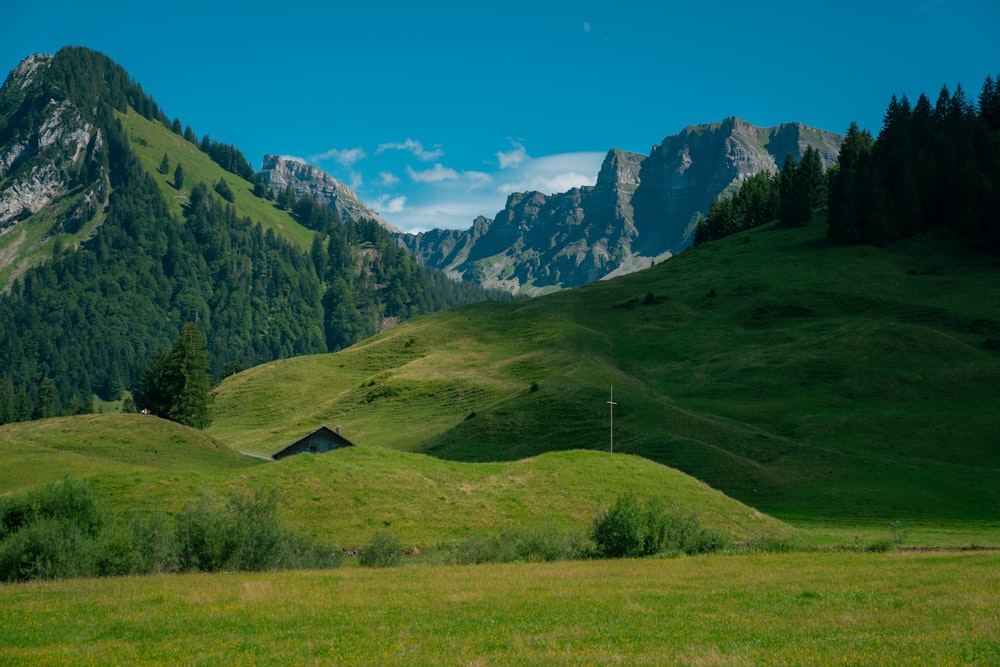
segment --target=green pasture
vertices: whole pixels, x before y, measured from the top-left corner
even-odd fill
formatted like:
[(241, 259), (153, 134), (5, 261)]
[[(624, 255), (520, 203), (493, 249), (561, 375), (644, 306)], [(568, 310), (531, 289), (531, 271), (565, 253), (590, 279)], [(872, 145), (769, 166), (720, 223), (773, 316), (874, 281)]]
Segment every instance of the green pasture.
[(584, 534), (600, 509), (611, 505), (620, 493), (629, 492), (641, 498), (658, 498), (677, 511), (696, 512), (704, 525), (722, 531), (731, 541), (764, 537), (791, 538), (795, 530), (679, 472), (640, 457), (588, 451), (552, 452), (521, 461), (473, 464), (447, 461), (424, 455), (366, 446), (340, 449), (326, 454), (297, 456), (270, 463), (238, 454), (198, 431), (147, 415), (93, 415), (85, 417), (60, 418), (0, 427), (0, 491), (13, 492), (67, 477), (88, 477), (97, 492), (117, 514), (162, 511), (172, 514), (205, 491), (222, 497), (256, 490), (277, 491), (279, 519), (288, 527), (317, 536), (340, 547), (361, 548), (376, 531), (391, 532), (407, 546), (433, 547), (468, 538), (495, 534), (504, 529), (548, 527)]
[(448, 567), (400, 567), (380, 570), (348, 569), (308, 572), (157, 576), (0, 585), (0, 662), (7, 664), (165, 664), (590, 665), (1000, 665), (1000, 557), (996, 553), (872, 554), (823, 553)]
[(951, 239), (919, 238), (885, 249), (827, 244), (822, 218), (803, 228), (783, 229), (768, 226), (687, 251), (646, 271), (523, 302), (478, 304), (412, 320), (340, 353), (278, 362), (227, 379), (217, 390), (215, 420), (207, 432), (237, 449), (271, 454), (319, 424), (340, 425), (355, 442), (470, 462), (517, 460), (551, 450), (610, 448), (609, 392), (613, 384), (615, 451), (643, 456), (685, 472), (747, 504), (774, 515), (870, 520), (997, 521), (1000, 425), (995, 412), (1000, 384), (1000, 303), (996, 259)]
[[(95, 414), (31, 421), (0, 426), (0, 493), (9, 493), (65, 478), (98, 477), (105, 475), (141, 475), (145, 473), (180, 476), (235, 472), (259, 465), (261, 461), (242, 456), (198, 430), (147, 415), (129, 414)], [(119, 504), (127, 503), (125, 499), (117, 499)]]

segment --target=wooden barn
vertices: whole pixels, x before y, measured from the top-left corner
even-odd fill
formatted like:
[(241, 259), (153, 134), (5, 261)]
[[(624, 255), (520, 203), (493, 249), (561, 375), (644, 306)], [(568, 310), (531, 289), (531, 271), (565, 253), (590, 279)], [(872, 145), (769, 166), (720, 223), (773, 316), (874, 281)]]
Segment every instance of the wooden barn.
[(348, 446), (354, 446), (353, 442), (341, 435), (339, 426), (334, 430), (324, 425), (273, 455), (275, 461), (291, 455), (300, 454), (316, 454), (323, 453)]

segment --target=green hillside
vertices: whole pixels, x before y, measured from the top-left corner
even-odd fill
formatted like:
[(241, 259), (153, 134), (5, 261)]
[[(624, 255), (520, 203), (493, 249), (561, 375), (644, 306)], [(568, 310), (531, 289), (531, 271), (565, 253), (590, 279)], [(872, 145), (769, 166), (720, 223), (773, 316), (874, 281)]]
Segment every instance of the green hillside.
[[(311, 246), (315, 232), (304, 227), (292, 218), (288, 211), (279, 210), (272, 201), (253, 196), (253, 184), (222, 168), (197, 146), (155, 120), (150, 120), (130, 109), (127, 116), (121, 116), (130, 144), (146, 171), (154, 177), (166, 201), (170, 203), (172, 213), (179, 219), (184, 219), (182, 205), (186, 203), (191, 188), (198, 183), (205, 183), (211, 187), (222, 178), (231, 186), (238, 216), (250, 218), (307, 251)], [(185, 175), (183, 191), (174, 186), (174, 170), (179, 162), (182, 166)], [(165, 154), (171, 167), (166, 175), (160, 174), (158, 168)]]
[(235, 448), (271, 454), (319, 424), (340, 425), (353, 441), (463, 461), (514, 460), (558, 449), (609, 448), (609, 390), (614, 385), (614, 451), (638, 454), (687, 472), (747, 504), (780, 516), (887, 517), (996, 520), (1000, 506), (995, 482), (1000, 464), (1000, 423), (995, 412), (1000, 384), (1000, 315), (996, 260), (956, 242), (925, 237), (884, 248), (829, 246), (821, 220), (799, 229), (765, 227), (696, 248), (647, 271), (518, 304), (480, 304), (416, 319), (335, 355), (305, 357), (259, 367), (226, 380), (218, 390), (215, 421), (208, 432)]
[(262, 461), (241, 455), (200, 431), (148, 415), (126, 414), (95, 414), (18, 423), (0, 426), (0, 493), (15, 491), (66, 477), (80, 477), (112, 473), (133, 474), (153, 471), (172, 475), (198, 473), (227, 473), (258, 465)]
[(757, 536), (791, 536), (793, 529), (679, 472), (639, 457), (580, 451), (551, 453), (518, 462), (469, 464), (373, 447), (346, 448), (320, 456), (296, 456), (272, 463), (240, 455), (201, 432), (145, 415), (91, 415), (37, 421), (0, 427), (0, 494), (70, 477), (86, 477), (117, 512), (174, 511), (206, 491), (224, 496), (256, 489), (277, 489), (283, 523), (347, 546), (362, 546), (376, 530), (390, 530), (408, 544), (431, 546), (448, 541), (493, 533), (504, 527), (545, 526), (585, 531), (600, 507), (609, 506), (623, 490), (644, 498), (659, 497), (677, 509), (697, 511), (703, 523), (739, 540)]

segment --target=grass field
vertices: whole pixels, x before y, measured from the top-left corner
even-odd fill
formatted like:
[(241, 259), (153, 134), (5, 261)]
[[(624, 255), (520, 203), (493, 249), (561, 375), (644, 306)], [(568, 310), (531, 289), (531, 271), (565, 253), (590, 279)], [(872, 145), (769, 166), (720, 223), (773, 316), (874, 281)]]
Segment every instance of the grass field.
[(0, 489), (7, 493), (69, 476), (90, 478), (97, 493), (120, 515), (138, 511), (176, 511), (205, 491), (223, 496), (257, 489), (278, 491), (280, 519), (289, 527), (320, 537), (341, 547), (361, 548), (376, 531), (390, 531), (408, 546), (427, 547), (495, 533), (504, 528), (547, 527), (584, 533), (600, 508), (610, 506), (619, 493), (628, 491), (642, 498), (659, 498), (675, 509), (698, 512), (702, 522), (738, 541), (762, 536), (790, 538), (795, 530), (677, 471), (639, 457), (587, 451), (556, 452), (517, 462), (472, 464), (446, 461), (423, 455), (365, 446), (343, 449), (317, 456), (297, 456), (270, 463), (242, 456), (196, 430), (144, 415), (92, 415), (85, 417), (51, 419), (0, 427)]
[(1000, 557), (996, 554), (860, 554), (826, 553), (577, 562), (533, 565), (396, 568), (381, 570), (345, 569), (311, 572), (166, 576), (0, 585), (0, 662), (7, 664), (140, 664), (617, 665), (1000, 665)]
[(218, 390), (212, 435), (238, 449), (271, 454), (319, 424), (340, 425), (353, 441), (463, 461), (514, 460), (557, 449), (599, 449), (609, 447), (609, 390), (614, 385), (616, 450), (640, 455), (687, 472), (747, 504), (782, 517), (995, 522), (1000, 514), (998, 389), (1000, 385), (1000, 295), (997, 260), (948, 239), (918, 238), (887, 249), (829, 246), (820, 218), (806, 228), (761, 228), (691, 250), (647, 271), (516, 304), (479, 304), (413, 320), (340, 353), (279, 362), (227, 379)]

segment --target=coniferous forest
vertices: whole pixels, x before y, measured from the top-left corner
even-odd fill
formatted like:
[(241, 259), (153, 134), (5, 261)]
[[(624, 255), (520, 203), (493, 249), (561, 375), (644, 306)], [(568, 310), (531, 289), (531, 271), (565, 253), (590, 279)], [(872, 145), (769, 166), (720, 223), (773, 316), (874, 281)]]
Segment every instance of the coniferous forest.
[(808, 149), (798, 164), (790, 156), (776, 175), (762, 172), (744, 181), (738, 190), (715, 201), (699, 226), (695, 243), (710, 241), (778, 219), (782, 225), (806, 223), (816, 209), (828, 208), (828, 238), (834, 242), (885, 246), (919, 233), (950, 233), (993, 252), (1000, 251), (1000, 75), (986, 79), (976, 104), (970, 101), (959, 84), (953, 93), (943, 87), (934, 105), (923, 93), (912, 106), (906, 97), (891, 97), (878, 138), (853, 123), (848, 130), (836, 165), (823, 174), (816, 157)]
[[(173, 215), (154, 179), (140, 164), (117, 116), (131, 109), (180, 133), (180, 121), (171, 122), (123, 69), (99, 53), (71, 46), (61, 51), (18, 106), (0, 99), (0, 139), (8, 140), (33, 133), (38, 99), (69, 100), (99, 129), (101, 140), (92, 142), (69, 183), (75, 191), (89, 189), (107, 195), (101, 223), (94, 234), (76, 248), (58, 248), (51, 260), (24, 273), (0, 299), (0, 423), (92, 411), (93, 395), (112, 402), (135, 388), (159, 349), (169, 349), (186, 324), (193, 323), (203, 335), (212, 379), (274, 359), (338, 350), (377, 332), (380, 327), (416, 315), (488, 297), (478, 286), (452, 282), (442, 274), (424, 268), (395, 245), (388, 231), (369, 221), (341, 221), (331, 209), (307, 198), (284, 201), (295, 218), (316, 234), (310, 253), (247, 217), (241, 217), (216, 184), (192, 183), (182, 220)], [(246, 179), (250, 163), (234, 148), (205, 137), (198, 146), (222, 167)], [(88, 220), (99, 214), (95, 205), (84, 214)], [(189, 126), (183, 136), (194, 139)]]

